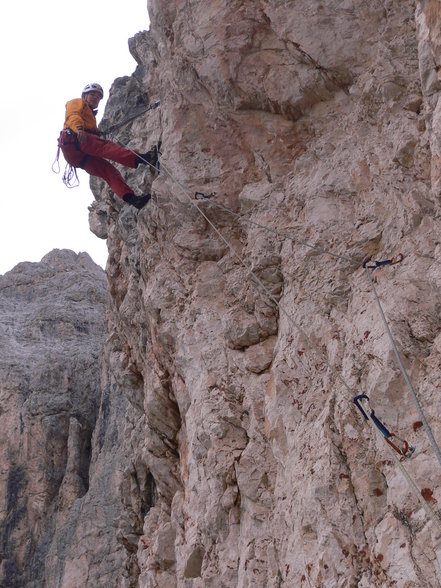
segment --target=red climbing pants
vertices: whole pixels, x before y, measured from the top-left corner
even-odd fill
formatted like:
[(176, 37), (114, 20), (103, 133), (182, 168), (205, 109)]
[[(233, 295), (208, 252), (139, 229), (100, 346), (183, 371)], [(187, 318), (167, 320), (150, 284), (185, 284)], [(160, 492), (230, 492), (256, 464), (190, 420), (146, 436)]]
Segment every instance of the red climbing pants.
[(131, 168), (136, 168), (136, 162), (137, 156), (130, 151), (110, 141), (104, 140), (90, 133), (86, 133), (83, 141), (79, 143), (75, 135), (71, 131), (63, 130), (61, 138), (61, 148), (65, 159), (71, 166), (81, 168), (91, 175), (102, 178), (108, 184), (115, 194), (121, 198), (126, 194), (130, 193), (133, 194), (133, 190), (126, 184), (118, 170), (106, 160), (108, 159)]

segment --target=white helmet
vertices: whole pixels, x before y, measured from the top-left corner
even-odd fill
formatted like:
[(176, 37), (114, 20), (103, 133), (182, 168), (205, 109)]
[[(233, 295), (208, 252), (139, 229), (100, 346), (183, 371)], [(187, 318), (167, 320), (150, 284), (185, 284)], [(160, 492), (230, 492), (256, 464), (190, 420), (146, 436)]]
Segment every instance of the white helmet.
[(100, 84), (96, 83), (88, 83), (84, 88), (81, 94), (85, 94), (93, 91), (98, 92), (101, 96), (102, 99), (104, 95), (104, 94), (103, 90)]

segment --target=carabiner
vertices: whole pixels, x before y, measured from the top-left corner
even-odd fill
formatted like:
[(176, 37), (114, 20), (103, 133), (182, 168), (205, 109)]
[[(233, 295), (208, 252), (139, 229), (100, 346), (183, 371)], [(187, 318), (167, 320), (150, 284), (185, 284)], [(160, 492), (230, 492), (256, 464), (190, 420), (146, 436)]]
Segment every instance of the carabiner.
[(367, 265), (370, 260), (371, 260), (372, 256), (367, 257), (363, 262), (362, 265), (363, 268), (371, 269), (375, 269), (381, 267), (383, 267), (389, 265), (394, 265), (399, 263), (403, 261), (404, 257), (402, 253), (399, 253), (399, 255), (390, 259), (379, 261), (375, 261), (374, 260), (373, 265)]
[[(415, 446), (409, 445), (407, 441), (389, 431), (381, 421), (376, 416), (374, 410), (370, 407), (369, 396), (362, 394), (354, 397), (353, 401), (362, 414), (365, 420), (372, 420), (385, 439), (388, 444), (401, 456), (401, 460), (411, 457), (415, 450)], [(368, 417), (360, 402), (362, 399), (368, 402), (370, 413)], [(391, 440), (393, 438), (399, 440), (403, 447), (400, 447)]]
[(213, 192), (207, 195), (207, 194), (200, 192), (195, 192), (194, 195), (195, 200), (208, 200), (215, 196), (217, 192)]
[[(409, 445), (407, 441), (392, 433), (391, 433), (389, 438), (386, 438), (386, 440), (390, 446), (402, 456), (400, 460), (402, 461), (406, 458), (410, 458), (414, 452), (416, 448), (415, 446)], [(402, 448), (398, 447), (395, 443), (391, 441), (392, 436), (393, 437), (398, 440), (402, 443)]]

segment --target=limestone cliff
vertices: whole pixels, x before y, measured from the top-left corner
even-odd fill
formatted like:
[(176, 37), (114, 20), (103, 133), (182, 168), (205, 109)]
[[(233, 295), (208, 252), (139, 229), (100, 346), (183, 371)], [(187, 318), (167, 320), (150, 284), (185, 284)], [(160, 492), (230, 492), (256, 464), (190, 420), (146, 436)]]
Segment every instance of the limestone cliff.
[(38, 263), (22, 263), (0, 278), (0, 519), (1, 553), (0, 584), (6, 587), (43, 586), (49, 551), (61, 542), (70, 542), (72, 537), (64, 537), (81, 498), (87, 499), (95, 467), (91, 462), (91, 446), (101, 399), (100, 358), (105, 332), (105, 309), (107, 290), (104, 272), (87, 255), (55, 250)]
[[(439, 187), (440, 183), (440, 2), (296, 1), (282, 0), (165, 2), (149, 1), (151, 29), (132, 38), (129, 48), (139, 65), (133, 77), (116, 82), (103, 125), (125, 120), (139, 104), (161, 100), (161, 105), (122, 129), (117, 138), (136, 149), (162, 141), (162, 172), (152, 183), (153, 201), (139, 214), (123, 207), (98, 183), (95, 193), (110, 252), (108, 270), (112, 303), (110, 319), (138, 385), (129, 390), (124, 443), (132, 465), (126, 476), (154, 480), (158, 500), (144, 513), (142, 487), (132, 485), (132, 510), (143, 525), (135, 544), (139, 586), (437, 586), (440, 581), (438, 534), (382, 444), (356, 410), (340, 376), (355, 393), (369, 394), (373, 407), (393, 431), (416, 445), (416, 453), (404, 463), (435, 511), (441, 498), (439, 466), (397, 365), (368, 280), (360, 264), (321, 255), (304, 242), (356, 260), (389, 258), (403, 253), (403, 262), (372, 274), (395, 339), (436, 438), (440, 438), (437, 397), (440, 357)], [(150, 187), (149, 171), (135, 177), (141, 192)], [(217, 193), (211, 201), (194, 201), (194, 192)]]
[[(148, 170), (124, 171), (140, 193), (151, 190), (154, 198), (140, 213), (117, 200), (100, 180), (92, 183), (95, 199), (90, 212), (91, 230), (108, 243), (109, 297), (101, 379), (101, 402), (93, 437), (88, 491), (63, 511), (67, 522), (51, 543), (44, 570), (46, 586), (130, 586), (167, 588), (440, 586), (441, 580), (439, 534), (384, 446), (351, 401), (355, 394), (367, 394), (377, 415), (397, 434), (416, 446), (414, 456), (402, 462), (437, 517), (441, 498), (440, 467), (398, 366), (362, 260), (403, 257), (403, 262), (370, 272), (398, 348), (436, 440), (441, 438), (439, 415), (441, 274), (440, 265), (441, 108), (439, 70), (441, 66), (440, 1), (295, 0), (148, 0), (151, 30), (137, 34), (128, 44), (138, 66), (132, 77), (116, 80), (107, 105), (103, 129), (123, 122), (158, 99), (161, 105), (115, 130), (113, 138), (138, 151), (162, 141), (161, 174), (156, 178)], [(195, 200), (194, 193), (215, 194), (212, 199)]]

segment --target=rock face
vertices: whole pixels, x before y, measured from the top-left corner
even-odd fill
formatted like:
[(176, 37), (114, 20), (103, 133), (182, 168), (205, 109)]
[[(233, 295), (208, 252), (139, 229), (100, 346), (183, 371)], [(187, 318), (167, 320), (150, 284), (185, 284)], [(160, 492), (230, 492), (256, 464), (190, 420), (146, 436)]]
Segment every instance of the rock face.
[(38, 263), (23, 263), (0, 278), (0, 461), (1, 465), (0, 484), (1, 585), (6, 587), (43, 586), (47, 557), (52, 550), (54, 560), (63, 540), (62, 536), (81, 501), (87, 495), (94, 466), (91, 462), (91, 446), (101, 398), (100, 358), (105, 332), (105, 309), (107, 290), (104, 272), (85, 254), (55, 250)]
[[(385, 259), (404, 253), (404, 262), (371, 273), (397, 345), (436, 438), (441, 438), (435, 391), (439, 385), (440, 345), (439, 193), (440, 177), (440, 2), (292, 2), (284, 0), (165, 2), (149, 0), (151, 29), (132, 38), (129, 48), (139, 65), (133, 77), (116, 82), (103, 125), (123, 121), (139, 104), (161, 99), (161, 106), (124, 127), (116, 137), (137, 150), (162, 140), (162, 173), (152, 182), (153, 200), (140, 214), (121, 206), (100, 183), (94, 184), (98, 210), (110, 250), (108, 271), (112, 304), (110, 323), (139, 382), (129, 390), (125, 442), (132, 463), (130, 476), (143, 481), (131, 495), (139, 541), (128, 542), (137, 562), (139, 587), (438, 586), (441, 580), (436, 526), (426, 515), (386, 449), (351, 402), (356, 393), (368, 394), (377, 414), (395, 432), (418, 447), (405, 465), (435, 512), (441, 498), (439, 466), (398, 367), (367, 276), (360, 263), (364, 258)], [(149, 171), (134, 176), (141, 192), (150, 187)], [(194, 192), (217, 193), (212, 200), (194, 201)], [(319, 254), (323, 247), (343, 257)]]
[[(395, 341), (436, 440), (441, 438), (437, 391), (441, 385), (440, 262), (441, 109), (439, 72), (441, 64), (440, 1), (363, 1), (215, 0), (190, 2), (149, 0), (151, 30), (135, 36), (128, 45), (139, 66), (132, 77), (115, 81), (102, 127), (116, 125), (160, 98), (161, 105), (116, 130), (114, 137), (137, 151), (162, 141), (161, 173), (157, 178), (145, 169), (124, 172), (139, 194), (151, 190), (154, 198), (140, 213), (116, 199), (100, 180), (91, 182), (96, 200), (90, 210), (90, 229), (109, 243), (107, 334), (103, 355), (100, 409), (92, 437), (88, 487), (78, 474), (76, 497), (53, 515), (62, 519), (47, 552), (44, 574), (46, 586), (138, 586), (142, 588), (222, 588), (440, 586), (441, 558), (436, 518), (428, 517), (385, 446), (351, 402), (356, 394), (367, 394), (378, 417), (395, 433), (417, 447), (412, 457), (402, 462), (436, 516), (441, 498), (440, 467), (394, 356), (363, 259), (390, 259), (403, 253), (403, 262), (370, 271)], [(12, 477), (16, 496), (23, 492), (19, 469)], [(16, 543), (25, 546), (23, 530), (16, 530)], [(196, 201), (195, 192), (216, 196)], [(107, 509), (101, 495), (109, 492)]]

